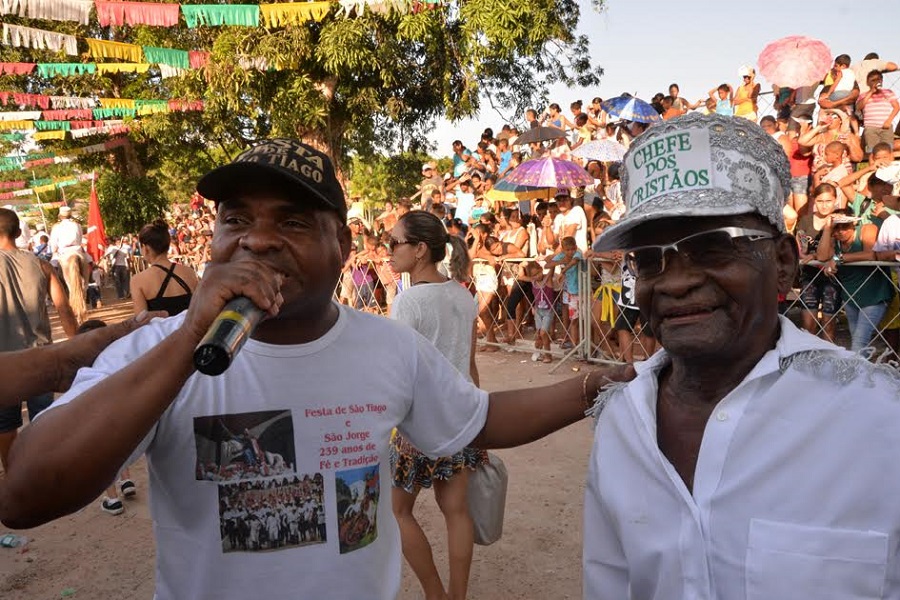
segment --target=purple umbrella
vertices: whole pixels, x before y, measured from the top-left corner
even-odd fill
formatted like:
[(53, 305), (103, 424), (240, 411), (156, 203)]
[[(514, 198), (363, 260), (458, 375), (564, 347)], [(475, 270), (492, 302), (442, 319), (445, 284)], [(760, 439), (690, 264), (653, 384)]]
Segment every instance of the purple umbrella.
[(503, 181), (519, 185), (534, 187), (546, 187), (567, 188), (591, 185), (595, 182), (593, 178), (582, 166), (570, 161), (551, 157), (525, 161), (508, 174)]

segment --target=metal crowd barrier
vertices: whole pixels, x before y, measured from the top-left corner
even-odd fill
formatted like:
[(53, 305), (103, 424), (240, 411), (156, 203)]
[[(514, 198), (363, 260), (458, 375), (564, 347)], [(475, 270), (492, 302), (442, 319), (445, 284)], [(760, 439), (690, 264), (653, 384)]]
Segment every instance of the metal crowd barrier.
[[(811, 333), (827, 338), (828, 329), (834, 329), (834, 342), (847, 348), (851, 347), (851, 333), (845, 325), (847, 305), (856, 308), (859, 312), (859, 319), (867, 323), (873, 330), (872, 339), (864, 342), (865, 354), (871, 358), (883, 362), (890, 362), (900, 365), (900, 350), (897, 343), (897, 336), (900, 331), (900, 317), (898, 313), (898, 299), (900, 292), (897, 275), (900, 265), (896, 262), (877, 262), (871, 261), (848, 263), (843, 264), (841, 269), (853, 269), (872, 268), (856, 291), (851, 290), (836, 276), (829, 276), (820, 268), (824, 263), (812, 261), (807, 265), (816, 272), (804, 287), (800, 288), (788, 298), (782, 312), (786, 313), (795, 323), (802, 327), (802, 313), (808, 311), (801, 300), (805, 292), (821, 284), (824, 278), (829, 278), (840, 295), (835, 313), (828, 315), (819, 308), (811, 312), (814, 324)], [(859, 304), (860, 290), (867, 284), (876, 280), (876, 278), (885, 278), (893, 291), (893, 298), (888, 302), (884, 316), (874, 322)]]
[[(623, 363), (624, 349), (616, 338), (632, 346), (634, 359), (643, 360), (656, 350), (651, 338), (644, 338), (639, 319), (633, 326), (627, 319), (619, 319), (621, 309), (616, 301), (620, 290), (618, 266), (608, 260), (596, 258), (579, 262), (579, 292), (578, 339), (574, 340), (571, 348), (562, 346), (559, 342), (568, 338), (563, 327), (566, 319), (561, 301), (554, 303), (551, 353), (554, 362), (551, 373), (572, 357), (593, 363)], [(514, 277), (506, 287), (502, 277), (517, 273), (519, 264), (530, 261), (542, 262), (544, 258), (516, 258), (497, 260), (498, 285), (486, 323), (481, 323), (479, 328), (493, 327), (499, 339), (495, 342), (487, 341), (483, 331), (477, 345), (497, 348), (510, 352), (534, 353), (533, 297), (528, 290), (531, 284)], [(900, 356), (892, 330), (900, 332), (900, 317), (889, 308), (884, 319), (874, 325), (873, 338), (866, 345), (865, 355), (873, 360), (900, 364)], [(835, 278), (836, 286), (841, 295), (834, 316), (815, 312), (813, 332), (821, 336), (834, 323), (836, 333), (834, 343), (850, 349), (850, 335), (843, 310), (846, 305), (858, 307), (857, 295)], [(803, 306), (800, 301), (802, 294), (826, 275), (820, 271), (806, 286), (794, 288), (780, 310), (797, 325), (802, 328)], [(896, 262), (862, 262), (843, 265), (848, 268), (877, 267), (865, 278), (889, 277), (894, 292), (893, 305), (897, 307), (900, 285), (892, 274), (900, 267)], [(510, 297), (520, 309), (519, 317), (503, 305)], [(515, 339), (505, 339), (511, 313)], [(598, 275), (605, 265), (609, 275), (603, 279)], [(617, 333), (614, 327), (618, 318), (622, 334)], [(477, 301), (478, 295), (473, 280), (471, 287)], [(867, 313), (860, 311), (859, 319), (868, 319)]]
[(390, 272), (385, 258), (384, 260), (369, 260), (363, 265), (349, 265), (345, 266), (334, 292), (334, 300), (357, 309), (387, 317), (393, 297), (401, 290), (409, 286), (409, 276), (405, 272), (398, 281)]

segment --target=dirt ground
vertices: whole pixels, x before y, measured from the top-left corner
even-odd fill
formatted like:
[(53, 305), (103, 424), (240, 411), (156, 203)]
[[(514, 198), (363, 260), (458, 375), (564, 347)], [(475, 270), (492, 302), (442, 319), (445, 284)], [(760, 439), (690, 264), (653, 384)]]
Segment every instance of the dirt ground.
[[(592, 432), (587, 420), (525, 447), (497, 452), (507, 465), (510, 477), (503, 538), (492, 546), (475, 548), (469, 591), (471, 600), (568, 599), (581, 598), (581, 525), (584, 479)], [(0, 599), (19, 600), (152, 598), (155, 550), (149, 515), (146, 466), (143, 459), (131, 470), (139, 491), (135, 498), (126, 501), (126, 513), (116, 517), (101, 512), (98, 500), (77, 513), (41, 527), (19, 533), (30, 538), (24, 549), (0, 548)], [(591, 367), (572, 361), (550, 375), (551, 365), (531, 362), (527, 354), (501, 352), (477, 356), (483, 387), (490, 391), (553, 383)], [(423, 493), (417, 505), (417, 514), (433, 546), (437, 564), (446, 582), (446, 537), (442, 520), (431, 493)], [(130, 315), (130, 304), (112, 302), (90, 315), (112, 322)], [(400, 600), (415, 600), (423, 597), (418, 584), (408, 567), (404, 565)], [(0, 527), (0, 535), (8, 531)]]

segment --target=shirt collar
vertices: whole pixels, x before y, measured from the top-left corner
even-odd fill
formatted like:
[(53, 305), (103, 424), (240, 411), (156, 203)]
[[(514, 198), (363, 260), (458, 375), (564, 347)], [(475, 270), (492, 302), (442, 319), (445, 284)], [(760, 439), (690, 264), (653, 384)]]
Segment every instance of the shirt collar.
[[(783, 359), (798, 353), (819, 350), (835, 351), (843, 349), (796, 327), (790, 320), (783, 316), (779, 316), (780, 334), (774, 348), (767, 352), (753, 368), (744, 381), (750, 380), (780, 370)], [(646, 361), (635, 363), (636, 379), (644, 377), (657, 377), (659, 372), (672, 361), (663, 348), (655, 353)]]

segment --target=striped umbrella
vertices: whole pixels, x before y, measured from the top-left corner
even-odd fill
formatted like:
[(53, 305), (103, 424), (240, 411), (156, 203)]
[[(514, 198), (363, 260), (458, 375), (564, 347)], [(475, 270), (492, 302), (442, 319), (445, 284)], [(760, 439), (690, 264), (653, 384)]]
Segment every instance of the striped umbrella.
[(525, 161), (508, 174), (503, 180), (509, 183), (532, 187), (557, 188), (567, 188), (590, 185), (594, 183), (593, 177), (581, 166), (571, 161), (550, 157)]
[(601, 107), (611, 117), (629, 121), (634, 121), (644, 123), (654, 123), (659, 122), (663, 119), (654, 107), (644, 101), (632, 96), (620, 96), (608, 100), (601, 103)]

